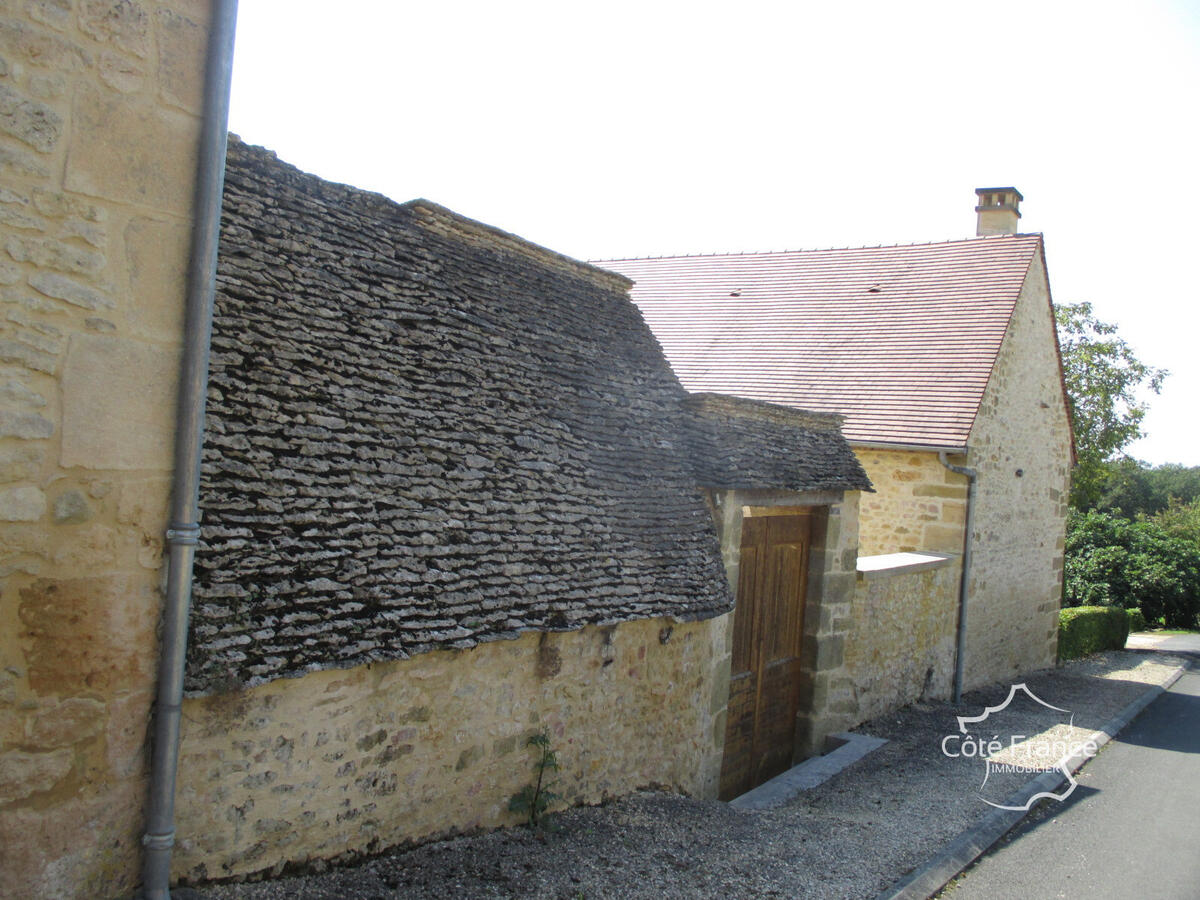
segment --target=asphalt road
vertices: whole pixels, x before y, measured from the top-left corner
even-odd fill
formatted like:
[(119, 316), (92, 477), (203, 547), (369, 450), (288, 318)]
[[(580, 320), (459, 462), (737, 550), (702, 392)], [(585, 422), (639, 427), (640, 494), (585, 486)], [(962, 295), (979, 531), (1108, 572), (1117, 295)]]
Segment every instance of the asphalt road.
[(1200, 671), (1194, 669), (1186, 673), (1078, 773), (1079, 786), (1065, 802), (1048, 801), (939, 895), (947, 900), (1181, 900), (1200, 900)]

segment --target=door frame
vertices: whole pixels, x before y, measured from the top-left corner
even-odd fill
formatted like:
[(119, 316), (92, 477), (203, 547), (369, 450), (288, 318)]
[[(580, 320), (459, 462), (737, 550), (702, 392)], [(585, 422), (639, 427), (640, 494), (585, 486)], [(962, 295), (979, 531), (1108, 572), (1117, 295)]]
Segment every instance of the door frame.
[[(803, 618), (800, 663), (800, 687), (793, 755), (793, 764), (819, 753), (825, 736), (815, 716), (813, 698), (818, 655), (819, 636), (822, 632), (822, 613), (827, 591), (826, 574), (840, 569), (843, 561), (838, 546), (840, 523), (830, 523), (837, 518), (847, 496), (841, 491), (811, 492), (806, 493), (768, 490), (716, 490), (709, 492), (708, 500), (717, 530), (730, 591), (736, 599), (740, 573), (741, 536), (743, 519), (749, 517), (808, 513), (811, 524), (808, 573)], [(720, 733), (724, 736), (728, 713), (729, 681), (726, 677), (725, 684), (717, 686), (718, 692), (724, 691), (724, 698), (715, 698), (723, 709)], [(732, 663), (733, 617), (731, 613), (726, 648), (730, 655), (727, 661)], [(852, 505), (855, 547), (857, 543), (857, 500)]]

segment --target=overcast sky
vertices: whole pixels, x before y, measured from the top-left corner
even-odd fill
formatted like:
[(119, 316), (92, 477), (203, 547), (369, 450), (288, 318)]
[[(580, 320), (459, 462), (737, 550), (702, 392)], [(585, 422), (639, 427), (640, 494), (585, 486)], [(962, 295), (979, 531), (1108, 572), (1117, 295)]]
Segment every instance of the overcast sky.
[(1200, 465), (1200, 283), (1195, 270), (1200, 247), (1200, 1), (980, 2), (606, 2), (381, 3), (376, 0), (241, 0), (230, 129), (308, 171), (405, 200), (421, 196), (579, 259), (932, 241), (974, 235), (974, 187), (1015, 184), (1025, 196), (1020, 230), (1044, 232), (1053, 294), (1057, 302), (1091, 301), (1148, 362), (1172, 370), (1145, 423), (1150, 436), (1130, 449), (1147, 462)]

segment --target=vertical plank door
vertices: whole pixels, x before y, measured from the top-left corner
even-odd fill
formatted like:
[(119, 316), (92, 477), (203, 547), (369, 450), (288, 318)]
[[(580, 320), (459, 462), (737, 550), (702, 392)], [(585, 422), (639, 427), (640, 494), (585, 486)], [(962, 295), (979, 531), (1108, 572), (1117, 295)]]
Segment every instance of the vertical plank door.
[(807, 515), (781, 515), (748, 516), (743, 519), (738, 588), (734, 619), (734, 636), (729, 705), (720, 790), (720, 798), (730, 800), (789, 768), (793, 760), (795, 723), (799, 700), (801, 644), (811, 522)]

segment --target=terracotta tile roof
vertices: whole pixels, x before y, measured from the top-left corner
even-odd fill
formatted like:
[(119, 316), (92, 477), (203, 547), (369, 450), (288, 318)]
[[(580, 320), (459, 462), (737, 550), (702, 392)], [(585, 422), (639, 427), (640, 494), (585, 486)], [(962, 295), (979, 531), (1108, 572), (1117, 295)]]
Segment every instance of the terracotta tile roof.
[(632, 294), (686, 389), (717, 392), (807, 409), (842, 413), (848, 440), (957, 448), (964, 447), (1027, 270), (1040, 246), (1040, 234), (994, 236), (928, 244), (826, 250), (609, 260), (595, 262), (635, 281)]

